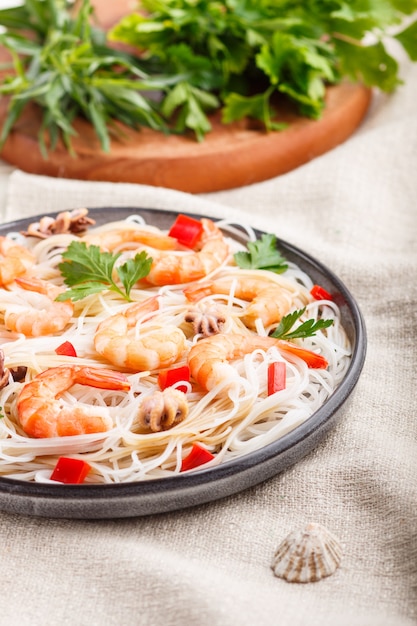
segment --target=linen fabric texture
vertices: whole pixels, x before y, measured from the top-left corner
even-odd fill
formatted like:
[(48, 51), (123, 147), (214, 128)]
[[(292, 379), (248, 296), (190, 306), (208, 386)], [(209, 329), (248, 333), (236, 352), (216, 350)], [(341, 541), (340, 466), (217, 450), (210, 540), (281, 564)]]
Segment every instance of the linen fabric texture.
[[(358, 303), (365, 319), (368, 337), (367, 359), (359, 382), (341, 420), (316, 449), (296, 465), (264, 483), (226, 499), (180, 511), (148, 517), (101, 521), (60, 520), (19, 516), (0, 512), (2, 591), (0, 598), (0, 624), (21, 626), (43, 624), (176, 626), (182, 624), (234, 626), (410, 626), (417, 623), (417, 419), (416, 415), (417, 183), (417, 67), (404, 63), (402, 73), (405, 83), (390, 97), (376, 95), (368, 115), (356, 133), (341, 146), (288, 174), (243, 188), (198, 195), (139, 185), (64, 180), (30, 175), (4, 165), (0, 175), (8, 181), (1, 214), (3, 221), (79, 207), (132, 206), (200, 213), (219, 218), (226, 216), (275, 234), (319, 259), (342, 279)], [(275, 548), (288, 533), (310, 522), (322, 523), (341, 540), (344, 554), (340, 568), (330, 577), (313, 584), (290, 584), (273, 576), (270, 565)]]

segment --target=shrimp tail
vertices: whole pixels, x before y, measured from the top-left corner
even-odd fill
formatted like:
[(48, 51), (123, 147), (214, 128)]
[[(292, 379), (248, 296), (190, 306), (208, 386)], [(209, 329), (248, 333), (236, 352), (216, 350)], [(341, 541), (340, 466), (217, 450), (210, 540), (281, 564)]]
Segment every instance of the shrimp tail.
[(328, 366), (328, 362), (323, 356), (316, 353), (310, 350), (305, 349), (298, 346), (292, 343), (282, 340), (278, 340), (278, 347), (282, 352), (294, 355), (303, 360), (307, 364), (309, 368), (316, 369), (326, 369)]
[(41, 279), (33, 277), (24, 277), (22, 276), (15, 279), (16, 284), (20, 286), (22, 289), (46, 295), (52, 300), (56, 298), (62, 290), (58, 287)]
[(82, 384), (89, 385), (97, 388), (101, 388), (111, 390), (115, 390), (128, 391), (130, 388), (130, 384), (125, 374), (115, 371), (106, 369), (83, 367), (82, 374), (79, 378), (79, 380)]
[(147, 297), (144, 301), (132, 304), (126, 312), (126, 318), (130, 324), (134, 324), (140, 317), (142, 322), (152, 315), (147, 315), (159, 310), (160, 303), (159, 300), (159, 295)]
[(205, 284), (207, 285), (202, 285), (190, 286), (183, 289), (184, 295), (188, 302), (197, 302), (203, 298), (212, 295), (212, 289), (210, 284)]
[(44, 282), (40, 279), (33, 277), (27, 277), (19, 276), (21, 277), (16, 277), (15, 282), (21, 287), (26, 290), (41, 292), (45, 291), (44, 290)]

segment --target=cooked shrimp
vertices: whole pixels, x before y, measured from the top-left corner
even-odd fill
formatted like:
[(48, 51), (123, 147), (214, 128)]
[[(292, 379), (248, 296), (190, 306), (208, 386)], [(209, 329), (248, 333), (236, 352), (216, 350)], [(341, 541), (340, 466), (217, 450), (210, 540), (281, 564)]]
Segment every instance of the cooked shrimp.
[(202, 218), (203, 232), (200, 242), (200, 249), (196, 251), (183, 251), (179, 253), (162, 252), (158, 253), (150, 252), (153, 260), (150, 272), (146, 278), (149, 283), (160, 286), (171, 284), (179, 284), (186, 283), (203, 278), (209, 274), (223, 263), (229, 255), (229, 247), (220, 229), (210, 219)]
[(146, 307), (159, 307), (156, 298), (151, 298), (142, 303), (134, 304), (122, 313), (111, 316), (100, 323), (94, 337), (94, 345), (97, 352), (117, 367), (123, 367), (138, 371), (154, 370), (168, 366), (177, 361), (184, 351), (186, 346), (185, 336), (181, 329), (173, 325), (167, 325), (163, 327), (155, 327), (138, 337), (132, 331), (138, 321), (144, 314)]
[(111, 428), (113, 423), (107, 407), (92, 407), (77, 405), (67, 406), (57, 397), (77, 383), (103, 389), (127, 391), (130, 387), (128, 380), (124, 374), (104, 369), (81, 366), (60, 366), (45, 370), (23, 386), (17, 401), (17, 411), (19, 420), (22, 427), (29, 436), (37, 438), (71, 436), (82, 434), (105, 432)]
[(238, 298), (249, 301), (241, 316), (242, 321), (247, 327), (252, 329), (256, 327), (256, 320), (260, 319), (265, 327), (278, 322), (288, 313), (292, 305), (290, 291), (266, 278), (245, 276), (247, 277), (228, 277), (208, 282), (198, 287), (184, 290), (186, 296), (189, 301), (196, 301), (208, 295), (215, 294), (229, 294), (233, 289), (233, 294)]
[(198, 341), (191, 349), (188, 356), (188, 361), (191, 375), (199, 385), (208, 391), (224, 380), (232, 382), (239, 378), (236, 371), (229, 361), (239, 358), (258, 349), (266, 350), (274, 346), (285, 353), (294, 355), (306, 361), (309, 367), (322, 368), (327, 367), (327, 362), (323, 357), (312, 352), (301, 348), (294, 344), (268, 336), (235, 334), (216, 334)]
[(150, 395), (145, 397), (140, 405), (137, 417), (138, 422), (141, 427), (149, 429), (154, 432), (167, 430), (179, 423), (188, 415), (188, 402), (184, 392), (172, 388), (168, 388), (162, 391), (155, 391)]
[(27, 306), (20, 306), (6, 309), (5, 318), (5, 326), (9, 330), (22, 333), (26, 336), (30, 336), (35, 337), (52, 334), (62, 331), (72, 318), (74, 305), (69, 300), (62, 302), (58, 302), (54, 299), (62, 292), (62, 289), (44, 280), (33, 278), (16, 278), (16, 283), (25, 290), (42, 295), (39, 299), (27, 298), (31, 303)]
[(178, 243), (176, 239), (167, 235), (149, 230), (143, 229), (132, 229), (122, 229), (107, 231), (100, 233), (88, 235), (83, 238), (84, 242), (89, 245), (98, 245), (102, 250), (111, 251), (118, 249), (134, 248), (138, 243), (159, 250), (172, 250), (176, 248)]
[(4, 286), (13, 282), (15, 278), (24, 274), (35, 264), (35, 256), (26, 248), (18, 244), (14, 241), (6, 237), (0, 237), (0, 285)]

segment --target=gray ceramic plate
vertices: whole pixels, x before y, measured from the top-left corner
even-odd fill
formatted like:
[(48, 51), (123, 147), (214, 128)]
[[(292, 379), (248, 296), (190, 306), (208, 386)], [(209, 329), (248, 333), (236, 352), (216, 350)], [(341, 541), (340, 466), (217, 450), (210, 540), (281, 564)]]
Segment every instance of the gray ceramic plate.
[[(343, 381), (322, 407), (300, 426), (277, 441), (245, 456), (210, 469), (202, 469), (184, 475), (142, 482), (106, 485), (56, 485), (32, 483), (0, 477), (0, 509), (7, 512), (48, 517), (92, 519), (131, 517), (162, 513), (213, 501), (234, 494), (268, 479), (293, 465), (312, 450), (343, 415), (342, 409), (355, 387), (364, 363), (366, 351), (366, 333), (363, 318), (354, 299), (345, 286), (332, 272), (312, 257), (282, 240), (278, 240), (278, 247), (287, 259), (295, 262), (316, 282), (332, 293), (341, 308), (343, 323), (353, 347), (353, 356), (347, 373)], [(90, 209), (90, 215), (100, 224), (122, 218), (133, 213), (142, 215), (148, 223), (167, 229), (178, 215), (173, 212), (135, 208), (110, 208)], [(10, 231), (25, 230), (37, 217), (5, 224), (0, 227), (0, 236)]]

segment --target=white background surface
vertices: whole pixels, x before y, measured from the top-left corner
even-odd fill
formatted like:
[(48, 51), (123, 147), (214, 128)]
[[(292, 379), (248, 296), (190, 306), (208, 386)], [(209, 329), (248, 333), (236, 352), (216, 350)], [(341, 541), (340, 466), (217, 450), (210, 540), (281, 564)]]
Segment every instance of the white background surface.
[[(363, 374), (341, 420), (325, 440), (311, 454), (289, 470), (263, 484), (221, 501), (170, 514), (135, 519), (92, 521), (43, 519), (0, 512), (0, 564), (1, 568), (0, 623), (9, 626), (122, 626), (129, 624), (144, 626), (387, 626), (415, 626), (417, 622), (417, 427), (415, 403), (417, 268), (417, 64), (404, 64), (401, 74), (406, 83), (390, 96), (378, 97), (360, 129), (345, 144), (286, 175), (248, 187), (198, 196), (143, 186), (50, 179), (14, 172), (11, 166), (0, 162), (1, 221), (80, 206), (141, 206), (203, 212), (220, 217), (230, 215), (276, 234), (326, 263), (346, 284), (364, 313), (368, 335), (368, 352)], [(332, 577), (311, 585), (291, 585), (274, 577), (269, 566), (276, 546), (291, 531), (309, 522), (322, 523), (339, 537), (345, 549), (341, 566)]]

